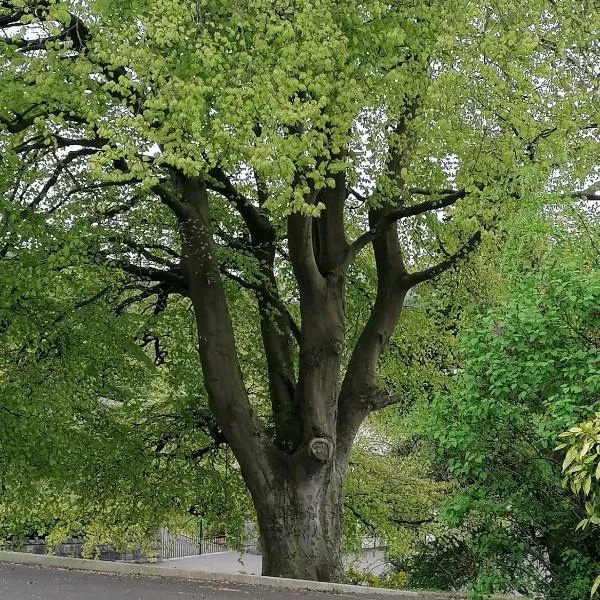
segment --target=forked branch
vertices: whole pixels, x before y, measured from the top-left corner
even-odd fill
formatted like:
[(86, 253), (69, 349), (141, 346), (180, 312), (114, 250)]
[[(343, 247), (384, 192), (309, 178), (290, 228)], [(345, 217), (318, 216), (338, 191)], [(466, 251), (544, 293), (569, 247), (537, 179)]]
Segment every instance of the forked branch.
[[(441, 209), (452, 205), (467, 195), (466, 190), (443, 190), (438, 197), (427, 200), (417, 204), (395, 208), (385, 211), (379, 221), (366, 232), (361, 235), (350, 245), (346, 258), (346, 265), (350, 265), (363, 248), (384, 232), (394, 223), (402, 219), (420, 215), (424, 213)], [(410, 190), (412, 194), (435, 195), (431, 191), (418, 188)]]

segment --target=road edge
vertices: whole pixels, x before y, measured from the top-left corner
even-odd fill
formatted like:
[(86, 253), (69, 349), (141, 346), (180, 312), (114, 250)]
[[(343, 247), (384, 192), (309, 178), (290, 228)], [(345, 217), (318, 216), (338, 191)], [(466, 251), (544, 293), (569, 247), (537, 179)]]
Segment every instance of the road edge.
[[(232, 583), (244, 585), (263, 586), (280, 589), (325, 592), (340, 594), (365, 594), (421, 600), (465, 600), (469, 596), (460, 592), (435, 592), (387, 589), (354, 585), (262, 576), (258, 575), (230, 574), (165, 567), (159, 567), (146, 563), (130, 563), (94, 560), (8, 551), (0, 551), (0, 563), (8, 563), (103, 573), (147, 576), (159, 578), (181, 579), (220, 583)], [(515, 597), (501, 596), (493, 596), (494, 600), (515, 600)]]

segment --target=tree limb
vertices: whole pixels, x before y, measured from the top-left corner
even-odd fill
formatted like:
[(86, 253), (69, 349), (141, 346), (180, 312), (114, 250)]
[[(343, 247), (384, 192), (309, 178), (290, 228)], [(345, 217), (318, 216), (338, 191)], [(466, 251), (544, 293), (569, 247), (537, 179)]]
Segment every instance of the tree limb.
[(169, 207), (178, 218), (184, 219), (189, 217), (191, 213), (189, 207), (185, 203), (180, 200), (178, 196), (174, 193), (163, 183), (159, 183), (152, 187), (152, 191), (158, 196), (162, 203)]
[(56, 163), (55, 169), (40, 191), (36, 196), (28, 205), (32, 208), (36, 208), (45, 198), (50, 189), (57, 183), (60, 176), (70, 163), (74, 162), (79, 157), (92, 155), (98, 152), (98, 149), (88, 148), (83, 148), (71, 151)]
[(234, 332), (214, 243), (208, 194), (204, 181), (200, 178), (177, 173), (179, 188), (182, 198), (190, 208), (190, 217), (179, 220), (180, 227), (184, 278), (188, 285), (196, 319), (198, 332), (198, 347), (203, 374), (204, 385), (208, 395), (209, 404), (218, 424), (239, 461), (240, 467), (253, 498), (257, 501), (266, 494), (270, 484), (272, 446), (261, 422), (250, 404), (237, 352)]
[(249, 231), (252, 236), (269, 237), (274, 237), (274, 232), (270, 223), (264, 212), (255, 207), (247, 197), (240, 193), (227, 175), (224, 170), (218, 167), (213, 167), (209, 172), (209, 178), (207, 181), (207, 188), (222, 195), (235, 205), (237, 210), (243, 219)]
[(292, 333), (298, 344), (300, 343), (301, 339), (300, 329), (294, 319), (281, 300), (269, 291), (266, 287), (259, 284), (250, 282), (235, 274), (227, 270), (225, 266), (221, 266), (220, 271), (223, 275), (239, 284), (243, 288), (262, 294), (269, 302), (285, 319)]
[(586, 189), (572, 192), (569, 194), (569, 198), (595, 201), (600, 200), (600, 180), (590, 185)]
[[(351, 264), (356, 257), (365, 246), (389, 228), (391, 224), (401, 219), (419, 215), (427, 212), (441, 209), (453, 205), (468, 194), (464, 190), (443, 190), (440, 197), (422, 202), (414, 205), (390, 209), (384, 212), (379, 221), (374, 224), (371, 228), (356, 239), (349, 247), (345, 261), (347, 265)], [(423, 189), (417, 188), (410, 191), (411, 193), (433, 195), (434, 193)]]
[[(294, 212), (287, 217), (287, 236), (290, 260), (299, 286), (300, 295), (313, 294), (323, 289), (325, 281), (319, 270), (314, 252), (312, 225), (312, 218), (299, 212)], [(311, 190), (306, 199), (307, 204), (314, 204), (316, 199), (316, 190)]]
[(422, 282), (433, 279), (454, 266), (461, 260), (467, 257), (479, 244), (481, 240), (481, 231), (476, 231), (471, 237), (459, 250), (440, 263), (429, 268), (418, 272), (406, 274), (403, 279), (407, 288), (408, 289)]
[(117, 268), (130, 275), (149, 281), (169, 283), (173, 285), (179, 290), (187, 290), (187, 285), (182, 273), (177, 269), (166, 270), (148, 266), (136, 265), (122, 259), (114, 259), (104, 256), (104, 263), (108, 266)]
[(92, 138), (71, 138), (61, 135), (55, 134), (51, 136), (52, 143), (48, 144), (48, 138), (41, 136), (36, 136), (25, 141), (14, 149), (16, 153), (27, 153), (33, 150), (44, 148), (50, 146), (56, 148), (65, 148), (75, 146), (81, 146), (85, 148), (91, 148), (100, 149), (109, 143), (107, 139), (98, 137)]
[[(261, 335), (266, 358), (271, 402), (276, 432), (276, 441), (281, 449), (290, 450), (296, 445), (298, 435), (295, 393), (296, 385), (292, 352), (293, 338), (300, 344), (301, 338), (299, 328), (280, 298), (274, 270), (274, 263), (276, 244), (276, 233), (266, 214), (246, 197), (240, 193), (222, 168), (215, 167), (208, 172), (207, 188), (221, 195), (233, 204), (245, 223), (250, 239), (246, 241), (233, 238), (221, 230), (218, 232), (228, 245), (252, 256), (256, 259), (258, 271), (258, 279), (256, 283), (251, 283), (221, 267), (221, 273), (243, 286), (255, 292), (260, 316)], [(259, 199), (265, 199), (266, 192), (258, 179)]]
[(150, 286), (143, 290), (138, 294), (125, 299), (116, 306), (115, 311), (116, 314), (120, 314), (124, 312), (126, 308), (132, 305), (142, 301), (154, 295), (157, 295), (164, 289), (165, 283), (159, 283), (153, 286)]

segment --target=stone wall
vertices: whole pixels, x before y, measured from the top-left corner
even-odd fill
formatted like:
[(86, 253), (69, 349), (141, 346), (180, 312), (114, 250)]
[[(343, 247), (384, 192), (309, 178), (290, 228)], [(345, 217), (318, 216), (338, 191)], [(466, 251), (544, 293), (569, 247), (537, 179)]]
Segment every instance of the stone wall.
[[(17, 551), (22, 551), (33, 554), (51, 554), (59, 556), (78, 558), (83, 558), (83, 540), (79, 538), (69, 538), (62, 543), (55, 547), (49, 552), (48, 546), (44, 540), (39, 538), (28, 539), (24, 544), (16, 544), (8, 542), (0, 542), (0, 550)], [(123, 552), (118, 552), (113, 548), (107, 544), (103, 544), (93, 551), (92, 557), (100, 560), (109, 561), (116, 561), (140, 563), (149, 562), (156, 562), (156, 559), (150, 559), (138, 549), (134, 549)]]

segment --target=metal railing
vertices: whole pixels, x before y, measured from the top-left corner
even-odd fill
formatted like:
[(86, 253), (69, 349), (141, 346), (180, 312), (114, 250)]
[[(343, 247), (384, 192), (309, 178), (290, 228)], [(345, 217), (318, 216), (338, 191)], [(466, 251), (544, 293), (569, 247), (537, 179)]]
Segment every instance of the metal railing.
[(209, 538), (205, 538), (184, 533), (175, 533), (171, 532), (166, 528), (161, 528), (159, 539), (159, 552), (162, 559), (182, 558), (182, 557), (213, 553), (225, 551), (230, 549), (225, 536), (216, 536)]

